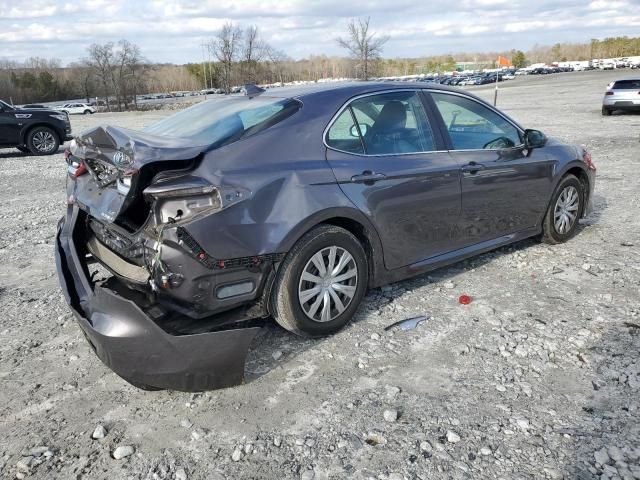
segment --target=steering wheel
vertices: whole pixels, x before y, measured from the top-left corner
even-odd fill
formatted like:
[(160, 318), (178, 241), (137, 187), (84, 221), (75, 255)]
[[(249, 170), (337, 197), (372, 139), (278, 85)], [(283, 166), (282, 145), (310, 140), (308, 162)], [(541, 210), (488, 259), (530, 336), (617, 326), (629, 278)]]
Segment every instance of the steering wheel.
[(514, 147), (515, 145), (513, 141), (507, 137), (501, 136), (486, 143), (483, 147), (483, 149), (505, 149)]

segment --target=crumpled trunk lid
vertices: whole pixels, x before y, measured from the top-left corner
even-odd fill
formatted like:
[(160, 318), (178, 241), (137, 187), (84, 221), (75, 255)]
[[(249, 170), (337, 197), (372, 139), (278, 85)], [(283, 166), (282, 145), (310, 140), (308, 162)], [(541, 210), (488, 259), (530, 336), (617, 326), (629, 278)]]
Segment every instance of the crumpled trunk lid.
[[(188, 139), (159, 136), (153, 135), (140, 131), (110, 126), (101, 126), (85, 131), (75, 139), (78, 146), (78, 155), (82, 158), (92, 158), (108, 162), (120, 168), (130, 168), (137, 169), (148, 163), (159, 161), (180, 160), (193, 158), (205, 150), (206, 146), (202, 145), (195, 145)], [(128, 159), (116, 154), (117, 152), (126, 155)]]
[[(70, 160), (84, 163), (89, 173), (77, 177), (74, 182), (69, 182), (68, 194), (80, 207), (94, 217), (111, 223), (117, 220), (126, 228), (133, 230), (140, 226), (149, 210), (141, 193), (159, 172), (186, 169), (193, 166), (202, 152), (206, 150), (207, 146), (201, 145), (195, 146), (187, 139), (155, 136), (139, 131), (109, 126), (100, 126), (84, 132), (75, 138), (76, 145), (72, 147)], [(129, 210), (131, 214), (128, 222), (122, 215)], [(130, 182), (126, 186), (124, 180)]]

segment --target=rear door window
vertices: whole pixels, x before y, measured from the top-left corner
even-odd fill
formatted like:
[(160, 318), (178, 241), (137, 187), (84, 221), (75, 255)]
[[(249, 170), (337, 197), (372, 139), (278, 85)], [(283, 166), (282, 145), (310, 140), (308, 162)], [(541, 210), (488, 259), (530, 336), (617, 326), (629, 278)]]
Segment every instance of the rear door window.
[(432, 130), (421, 100), (417, 92), (413, 91), (399, 91), (362, 97), (353, 101), (351, 107), (363, 138), (366, 154), (371, 155), (383, 155), (406, 154), (435, 151), (435, 143)]
[(364, 154), (364, 148), (358, 131), (353, 118), (350, 107), (346, 107), (336, 119), (328, 131), (326, 140), (328, 146), (346, 152), (360, 154)]
[(475, 150), (512, 148), (523, 143), (518, 129), (503, 117), (479, 102), (464, 96), (440, 93), (431, 93), (432, 97), (448, 131), (454, 150)]

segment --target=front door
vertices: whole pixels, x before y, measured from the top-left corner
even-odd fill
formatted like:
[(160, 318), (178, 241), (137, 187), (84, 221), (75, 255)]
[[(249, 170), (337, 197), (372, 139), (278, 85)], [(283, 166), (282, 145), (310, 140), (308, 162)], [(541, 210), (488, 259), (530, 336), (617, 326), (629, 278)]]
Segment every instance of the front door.
[(461, 166), (462, 210), (461, 214), (462, 234), (466, 239), (466, 244), (471, 245), (535, 227), (540, 223), (546, 208), (552, 185), (555, 164), (545, 153), (544, 149), (525, 150), (521, 131), (500, 114), (475, 99), (460, 94), (431, 92), (431, 96), (444, 124), (444, 128), (450, 139), (451, 154)]
[(389, 269), (402, 267), (457, 248), (457, 232), (460, 209), (460, 167), (444, 148), (442, 139), (430, 123), (420, 94), (415, 91), (395, 91), (356, 98), (341, 112), (327, 132), (327, 158), (343, 191), (352, 202), (371, 219), (382, 242), (385, 266)]

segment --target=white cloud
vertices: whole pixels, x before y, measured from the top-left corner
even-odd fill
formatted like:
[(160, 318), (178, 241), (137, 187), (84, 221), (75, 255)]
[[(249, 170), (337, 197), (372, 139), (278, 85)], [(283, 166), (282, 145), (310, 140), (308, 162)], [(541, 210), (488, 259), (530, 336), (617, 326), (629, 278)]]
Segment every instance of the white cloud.
[(256, 24), (267, 42), (297, 58), (311, 54), (344, 54), (337, 46), (334, 39), (343, 33), (348, 19), (360, 16), (370, 16), (373, 30), (391, 37), (385, 48), (385, 55), (412, 57), (465, 50), (474, 51), (532, 47), (534, 43), (547, 44), (565, 41), (587, 41), (592, 38), (621, 35), (637, 35), (640, 30), (640, 0), (539, 0), (526, 2), (522, 0), (305, 0), (48, 0), (31, 0), (22, 4), (17, 0), (0, 0), (0, 56), (16, 59), (34, 55), (59, 57), (66, 63), (86, 55), (86, 49), (91, 43), (113, 41), (125, 38), (139, 45), (150, 60), (182, 63), (201, 60), (201, 43), (211, 38), (224, 22), (231, 21), (244, 25)]

